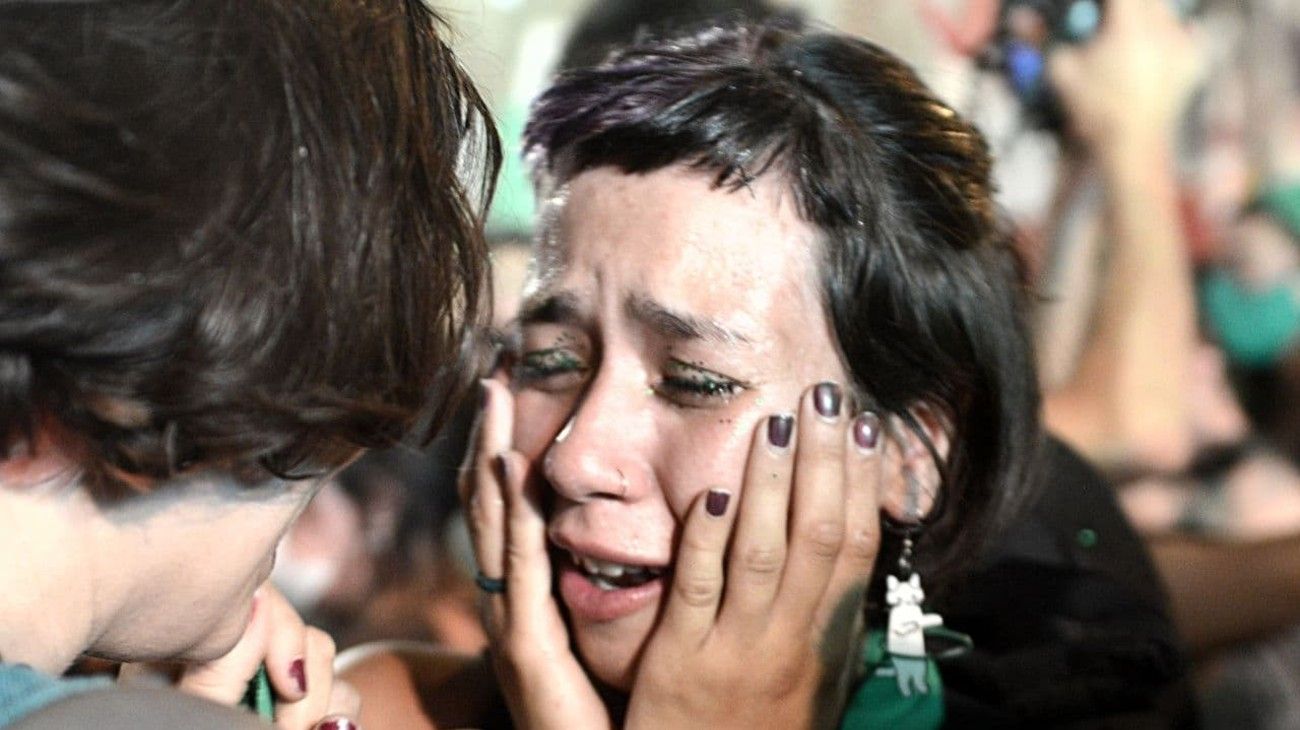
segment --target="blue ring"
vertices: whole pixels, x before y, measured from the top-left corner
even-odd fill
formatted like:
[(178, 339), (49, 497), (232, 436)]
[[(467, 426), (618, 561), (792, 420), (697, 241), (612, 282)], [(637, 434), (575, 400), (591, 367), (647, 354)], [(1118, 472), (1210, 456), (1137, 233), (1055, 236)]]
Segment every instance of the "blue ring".
[(489, 578), (480, 571), (476, 575), (475, 582), (479, 589), (489, 594), (500, 595), (506, 593), (506, 584), (504, 579)]

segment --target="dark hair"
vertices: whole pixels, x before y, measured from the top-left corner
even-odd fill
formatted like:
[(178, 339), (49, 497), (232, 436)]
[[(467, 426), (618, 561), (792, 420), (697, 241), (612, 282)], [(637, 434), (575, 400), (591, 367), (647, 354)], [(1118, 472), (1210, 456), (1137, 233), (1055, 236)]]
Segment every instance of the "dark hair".
[(828, 315), (859, 396), (875, 408), (897, 416), (924, 438), (909, 408), (928, 403), (952, 421), (952, 448), (939, 469), (944, 476), (943, 497), (923, 535), (918, 559), (926, 570), (945, 572), (960, 565), (1030, 491), (1040, 439), (1036, 375), (1024, 317), (1028, 296), (1021, 263), (994, 205), (988, 150), (979, 133), (929, 92), (906, 65), (872, 43), (840, 35), (741, 25), (635, 44), (596, 67), (565, 74), (535, 102), (524, 140), (543, 189), (596, 166), (613, 166), (630, 175), (686, 164), (733, 190), (764, 174), (782, 175), (792, 189), (804, 218), (821, 231), (823, 242), (822, 288)]
[(423, 418), (437, 421), (466, 386), (466, 333), (483, 319), (486, 255), (479, 222), (499, 160), (498, 142), (482, 101), (444, 42), (439, 19), (418, 0), (157, 0), (149, 1), (13, 0), (0, 4), (0, 458), (46, 420), (72, 435), (84, 452), (83, 465), (106, 497), (122, 492), (107, 476), (115, 472), (161, 479), (199, 466), (224, 469), (248, 479), (307, 476), (342, 465), (362, 448), (393, 444)]
[(678, 33), (707, 22), (774, 22), (797, 23), (802, 16), (796, 9), (775, 8), (768, 0), (675, 0), (671, 3), (658, 3), (641, 0), (601, 0), (590, 5), (569, 36), (561, 54), (559, 69), (566, 70), (596, 65), (612, 52), (645, 37)]

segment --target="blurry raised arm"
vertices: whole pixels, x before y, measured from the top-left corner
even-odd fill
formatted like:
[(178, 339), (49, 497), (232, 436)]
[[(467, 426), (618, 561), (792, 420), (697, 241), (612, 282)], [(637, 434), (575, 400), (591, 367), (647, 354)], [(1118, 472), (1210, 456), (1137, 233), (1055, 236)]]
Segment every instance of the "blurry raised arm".
[(1200, 74), (1200, 61), (1192, 36), (1163, 3), (1140, 0), (1116, 0), (1108, 4), (1103, 29), (1089, 45), (1057, 51), (1050, 61), (1050, 75), (1064, 102), (1073, 131), (1095, 162), (1104, 190), (1104, 234), (1107, 250), (1095, 323), (1071, 378), (1046, 394), (1047, 425), (1105, 468), (1140, 466), (1174, 470), (1185, 465), (1193, 450), (1193, 426), (1188, 404), (1189, 382), (1197, 343), (1195, 306), (1190, 264), (1181, 226), (1175, 170), (1176, 127), (1186, 101)]

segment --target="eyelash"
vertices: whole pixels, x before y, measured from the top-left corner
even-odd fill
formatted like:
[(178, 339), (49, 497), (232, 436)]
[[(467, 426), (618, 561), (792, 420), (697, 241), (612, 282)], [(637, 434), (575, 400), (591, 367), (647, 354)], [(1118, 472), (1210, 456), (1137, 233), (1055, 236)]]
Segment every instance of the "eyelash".
[[(669, 363), (669, 370), (678, 373), (664, 375), (651, 389), (675, 406), (686, 408), (699, 408), (726, 402), (750, 387), (745, 383), (697, 366), (674, 360)], [(568, 349), (551, 348), (523, 353), (513, 368), (513, 377), (523, 385), (545, 390), (561, 390), (568, 386), (567, 382), (546, 382), (567, 375), (583, 375), (590, 369)]]
[(534, 385), (553, 377), (570, 374), (584, 374), (588, 369), (577, 357), (567, 350), (559, 348), (551, 348), (523, 353), (513, 368), (513, 377), (524, 385)]
[[(674, 361), (670, 367), (680, 370), (687, 370), (687, 375), (668, 375), (663, 377), (655, 387), (655, 391), (666, 396), (675, 405), (686, 407), (701, 407), (715, 403), (728, 401), (748, 387), (743, 383), (714, 372)], [(683, 399), (696, 400), (694, 403), (684, 402)]]

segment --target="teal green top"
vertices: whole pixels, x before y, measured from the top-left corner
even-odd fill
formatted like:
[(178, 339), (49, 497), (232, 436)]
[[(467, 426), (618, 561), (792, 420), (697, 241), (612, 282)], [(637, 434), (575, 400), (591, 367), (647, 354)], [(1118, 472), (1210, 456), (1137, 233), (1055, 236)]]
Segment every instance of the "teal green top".
[(112, 687), (110, 680), (102, 678), (86, 678), (60, 679), (39, 672), (25, 665), (0, 663), (0, 728), (6, 727), (29, 714), (74, 694), (87, 691)]
[(858, 685), (849, 701), (840, 724), (841, 730), (861, 730), (883, 728), (894, 730), (930, 730), (941, 726), (945, 717), (943, 691), (939, 670), (933, 659), (925, 658), (924, 675), (928, 691), (923, 693), (914, 691), (908, 696), (903, 696), (892, 659), (885, 653), (885, 633), (880, 630), (871, 630), (863, 649), (864, 681)]

